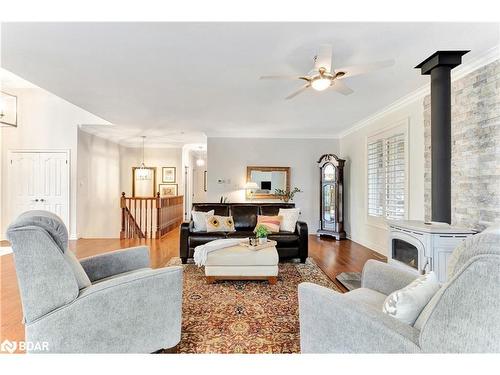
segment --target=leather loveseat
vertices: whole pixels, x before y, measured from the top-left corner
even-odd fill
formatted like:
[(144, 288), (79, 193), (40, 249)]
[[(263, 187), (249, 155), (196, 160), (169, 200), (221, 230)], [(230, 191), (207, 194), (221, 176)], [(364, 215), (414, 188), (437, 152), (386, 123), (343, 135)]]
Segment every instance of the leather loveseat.
[[(193, 221), (182, 223), (181, 227), (180, 242), (180, 255), (182, 263), (186, 263), (188, 258), (193, 257), (195, 247), (206, 243), (213, 240), (224, 238), (242, 238), (254, 235), (253, 231), (257, 224), (257, 215), (274, 216), (278, 214), (280, 208), (294, 208), (294, 203), (195, 203), (192, 210), (207, 212), (211, 210), (215, 210), (215, 215), (228, 216), (232, 216), (235, 226), (236, 232), (193, 232)], [(306, 223), (298, 221), (294, 232), (282, 232), (270, 234), (267, 238), (277, 241), (277, 249), (280, 259), (299, 258), (303, 264), (308, 256), (308, 228)]]

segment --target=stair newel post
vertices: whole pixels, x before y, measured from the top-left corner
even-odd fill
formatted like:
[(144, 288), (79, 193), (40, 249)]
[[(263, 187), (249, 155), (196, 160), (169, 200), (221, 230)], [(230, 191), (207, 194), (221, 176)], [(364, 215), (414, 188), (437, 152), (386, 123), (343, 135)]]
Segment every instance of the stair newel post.
[(125, 196), (125, 192), (122, 192), (120, 200), (121, 214), (121, 224), (120, 239), (124, 239), (126, 235), (125, 232), (125, 216), (126, 212), (125, 211), (126, 203)]
[(160, 194), (161, 193), (157, 192), (156, 197), (156, 210), (157, 208), (156, 217), (156, 238), (160, 238), (161, 236), (161, 231), (160, 227), (161, 221), (161, 201)]

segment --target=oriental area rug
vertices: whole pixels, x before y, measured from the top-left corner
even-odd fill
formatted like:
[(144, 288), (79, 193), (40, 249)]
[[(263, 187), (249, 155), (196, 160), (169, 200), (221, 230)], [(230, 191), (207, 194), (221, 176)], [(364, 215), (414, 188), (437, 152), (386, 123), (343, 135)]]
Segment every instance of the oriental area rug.
[[(279, 264), (278, 282), (274, 285), (270, 285), (265, 281), (218, 281), (214, 284), (207, 284), (203, 269), (193, 264), (183, 265), (184, 273), (182, 338), (175, 352), (180, 353), (300, 353), (298, 298), (297, 287), (301, 282), (312, 282), (329, 288), (333, 290), (340, 291), (335, 285), (321, 270), (312, 259), (308, 258), (305, 264), (287, 262)], [(180, 258), (172, 258), (168, 265), (181, 265)]]

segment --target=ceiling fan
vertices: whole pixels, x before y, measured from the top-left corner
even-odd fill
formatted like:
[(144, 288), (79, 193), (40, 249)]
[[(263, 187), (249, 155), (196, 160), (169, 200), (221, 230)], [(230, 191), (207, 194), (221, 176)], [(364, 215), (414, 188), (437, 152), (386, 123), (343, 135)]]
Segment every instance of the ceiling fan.
[(359, 65), (350, 66), (336, 69), (332, 69), (332, 45), (325, 44), (320, 46), (319, 52), (314, 58), (314, 68), (305, 75), (300, 76), (294, 75), (275, 75), (261, 76), (260, 79), (299, 79), (306, 82), (302, 87), (289, 95), (285, 99), (291, 99), (311, 87), (317, 91), (322, 91), (329, 88), (344, 95), (352, 94), (354, 91), (343, 82), (345, 78), (368, 73), (373, 71), (394, 65), (394, 60), (388, 60)]

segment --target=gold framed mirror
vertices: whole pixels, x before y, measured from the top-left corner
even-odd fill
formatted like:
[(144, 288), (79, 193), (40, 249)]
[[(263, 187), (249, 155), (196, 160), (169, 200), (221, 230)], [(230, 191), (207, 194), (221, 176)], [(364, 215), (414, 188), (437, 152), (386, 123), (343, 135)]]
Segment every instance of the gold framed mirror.
[(156, 167), (132, 167), (132, 197), (152, 197), (156, 196)]
[(257, 188), (252, 190), (248, 189), (246, 191), (247, 198), (254, 199), (252, 198), (261, 199), (275, 199), (279, 198), (275, 194), (275, 189), (289, 190), (290, 186), (290, 167), (251, 166), (247, 166), (247, 183), (251, 182), (256, 184)]

